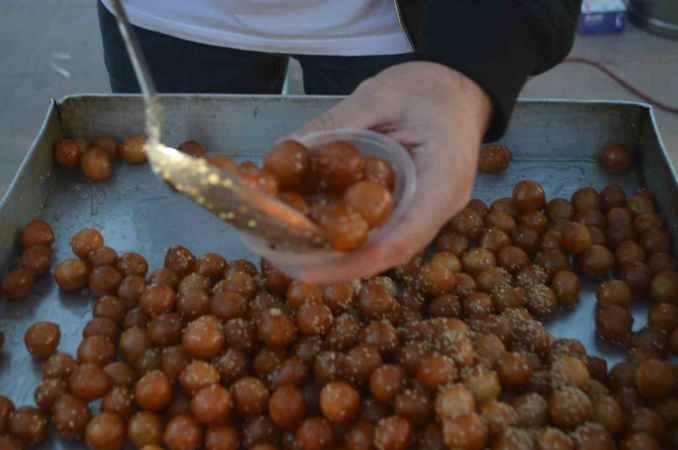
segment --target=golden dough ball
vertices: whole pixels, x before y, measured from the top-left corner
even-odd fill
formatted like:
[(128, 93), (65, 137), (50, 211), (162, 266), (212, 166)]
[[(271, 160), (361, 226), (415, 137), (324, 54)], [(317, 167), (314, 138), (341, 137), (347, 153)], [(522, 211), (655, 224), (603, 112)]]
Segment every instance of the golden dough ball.
[(57, 164), (63, 167), (71, 168), (76, 167), (79, 163), (84, 149), (82, 147), (80, 143), (75, 139), (62, 138), (56, 141), (53, 147), (54, 158)]
[(146, 141), (146, 137), (142, 135), (134, 135), (125, 139), (118, 149), (121, 158), (132, 164), (139, 164), (147, 162), (147, 156), (144, 147)]
[(80, 164), (81, 169), (87, 178), (93, 182), (100, 182), (110, 178), (113, 172), (113, 164), (110, 155), (103, 149), (97, 147), (93, 147), (85, 152), (81, 159)]

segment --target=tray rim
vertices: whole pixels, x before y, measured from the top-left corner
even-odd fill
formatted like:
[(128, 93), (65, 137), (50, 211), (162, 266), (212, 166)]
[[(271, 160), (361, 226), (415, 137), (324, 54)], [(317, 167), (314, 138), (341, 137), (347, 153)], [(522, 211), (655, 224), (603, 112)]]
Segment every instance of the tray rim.
[(20, 178), (27, 168), (34, 155), (38, 150), (39, 144), (46, 133), (53, 114), (58, 114), (58, 103), (54, 98), (50, 98), (46, 114), (45, 115), (27, 152), (26, 152), (5, 191), (0, 198), (0, 210), (4, 209), (10, 197), (15, 190)]
[[(551, 97), (518, 97), (517, 104), (529, 103), (533, 104), (544, 103), (548, 104), (553, 103), (590, 104), (636, 106), (647, 110), (650, 112), (654, 111), (654, 107), (649, 103), (639, 100), (633, 100), (602, 98), (577, 98)], [(270, 99), (295, 99), (293, 100), (306, 99), (310, 100), (319, 99), (343, 99), (348, 97), (341, 95), (311, 95), (297, 94), (287, 95), (265, 94), (251, 94), (175, 93), (165, 93), (157, 95), (161, 98), (247, 98)], [(57, 106), (67, 101), (85, 97), (124, 98), (143, 98), (143, 94), (127, 93), (115, 94), (98, 92), (94, 93), (83, 92), (70, 94), (61, 97), (57, 100), (53, 99)]]

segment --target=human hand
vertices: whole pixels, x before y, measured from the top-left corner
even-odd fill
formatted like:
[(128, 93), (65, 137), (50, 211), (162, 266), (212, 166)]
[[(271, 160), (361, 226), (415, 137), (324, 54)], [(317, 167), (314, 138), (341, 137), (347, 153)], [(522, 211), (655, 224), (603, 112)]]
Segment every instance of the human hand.
[(491, 115), (490, 100), (481, 88), (463, 75), (444, 66), (426, 62), (414, 62), (394, 66), (365, 81), (347, 98), (323, 115), (310, 122), (295, 134), (299, 135), (311, 132), (334, 129), (370, 129), (392, 137), (411, 151), (417, 171), (417, 185), (411, 208), (392, 232), (376, 243), (368, 243), (336, 262), (313, 267), (297, 267), (290, 275), (307, 282), (328, 283), (347, 281), (354, 278), (373, 275), (406, 262), (429, 243), (445, 223), (469, 201), (476, 173), (478, 152)]

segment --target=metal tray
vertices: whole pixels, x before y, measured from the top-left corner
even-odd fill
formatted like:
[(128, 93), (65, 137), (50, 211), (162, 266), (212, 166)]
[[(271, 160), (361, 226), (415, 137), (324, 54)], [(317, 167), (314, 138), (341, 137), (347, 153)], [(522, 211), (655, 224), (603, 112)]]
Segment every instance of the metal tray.
[[(53, 225), (56, 237), (54, 261), (71, 257), (68, 241), (82, 227), (96, 227), (102, 231), (107, 244), (121, 252), (138, 251), (147, 257), (152, 269), (161, 266), (166, 248), (174, 243), (186, 246), (198, 255), (213, 250), (229, 258), (252, 258), (233, 230), (190, 201), (173, 193), (151, 173), (148, 167), (117, 164), (113, 179), (98, 185), (87, 183), (79, 172), (52, 168), (52, 143), (61, 136), (91, 136), (104, 133), (122, 137), (143, 131), (142, 102), (138, 96), (75, 96), (51, 103), (44, 123), (0, 206), (0, 269), (10, 269), (20, 252), (16, 241), (21, 226), (34, 217), (41, 217)], [(513, 148), (515, 159), (505, 175), (479, 175), (474, 194), (485, 201), (510, 195), (513, 184), (526, 177), (543, 183), (548, 197), (568, 197), (581, 186), (590, 185), (600, 189), (610, 183), (621, 183), (629, 193), (644, 183), (656, 196), (658, 206), (670, 225), (674, 243), (678, 243), (678, 180), (660, 140), (652, 111), (645, 104), (612, 102), (523, 101), (518, 104), (511, 129), (503, 141)], [(175, 144), (190, 137), (199, 141), (210, 151), (227, 153), (239, 160), (259, 158), (274, 141), (330, 107), (339, 99), (330, 97), (225, 96), (176, 96), (164, 97), (166, 143)], [(61, 294), (50, 276), (39, 281), (32, 296), (19, 302), (0, 301), (0, 328), (6, 335), (5, 349), (0, 356), (0, 393), (10, 396), (17, 405), (33, 404), (33, 391), (39, 381), (39, 366), (23, 347), (23, 332), (36, 320), (51, 320), (60, 323), (62, 334), (60, 350), (73, 353), (91, 313), (92, 298), (86, 294)], [(611, 364), (622, 356), (595, 339), (593, 326), (594, 284), (586, 283), (579, 307), (553, 320), (548, 327), (555, 336), (580, 338), (590, 352), (606, 357)], [(634, 173), (622, 176), (612, 176), (599, 171), (596, 160), (600, 147), (610, 143), (622, 143), (636, 150), (639, 162)], [(40, 448), (69, 449), (85, 448), (76, 444), (50, 441)], [(634, 329), (645, 324), (645, 306), (639, 305)]]

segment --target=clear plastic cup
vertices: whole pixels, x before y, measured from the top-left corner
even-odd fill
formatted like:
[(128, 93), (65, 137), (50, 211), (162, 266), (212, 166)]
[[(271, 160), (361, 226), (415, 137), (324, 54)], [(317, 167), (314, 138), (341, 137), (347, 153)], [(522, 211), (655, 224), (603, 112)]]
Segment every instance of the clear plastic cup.
[[(370, 231), (366, 245), (375, 243), (387, 237), (400, 222), (411, 205), (416, 187), (416, 169), (409, 151), (392, 138), (372, 131), (362, 130), (339, 129), (311, 133), (294, 137), (311, 151), (320, 151), (328, 144), (339, 141), (350, 142), (364, 154), (378, 157), (389, 162), (395, 173), (395, 187), (393, 196), (395, 207), (387, 222)], [(268, 242), (256, 236), (242, 233), (242, 241), (249, 250), (273, 263), (279, 269), (293, 277), (297, 276), (307, 268), (316, 267), (339, 261), (350, 254), (327, 249), (299, 252), (272, 248)]]

